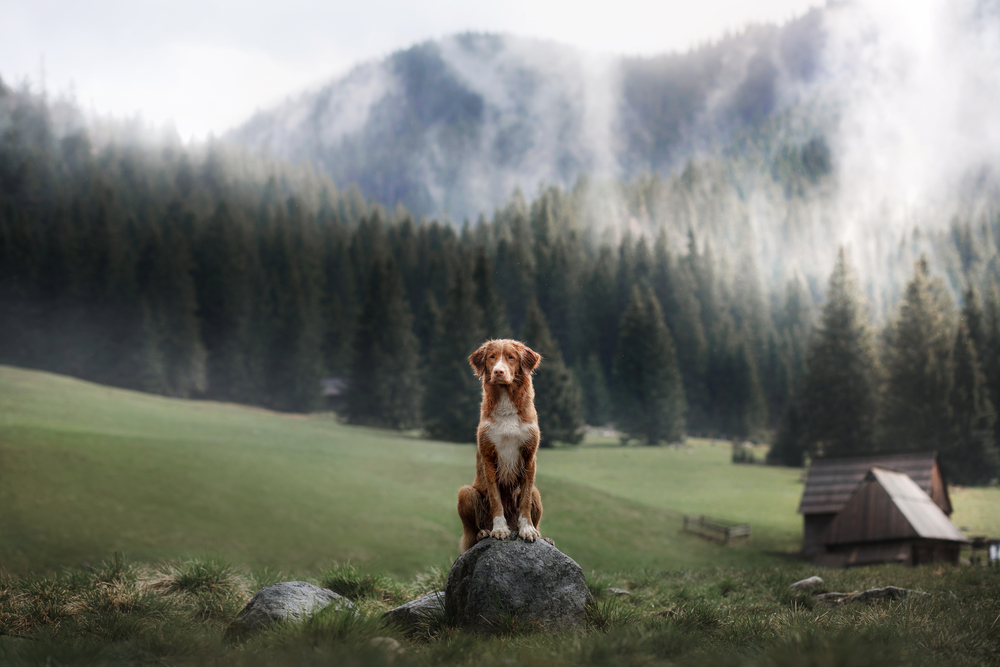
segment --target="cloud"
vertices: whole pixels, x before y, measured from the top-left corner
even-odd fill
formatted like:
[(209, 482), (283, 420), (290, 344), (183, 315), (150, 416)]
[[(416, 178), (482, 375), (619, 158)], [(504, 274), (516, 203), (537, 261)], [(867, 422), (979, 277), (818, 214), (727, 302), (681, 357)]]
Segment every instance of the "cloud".
[[(830, 36), (825, 63), (831, 77), (825, 90), (840, 119), (831, 144), (838, 161), (841, 204), (844, 215), (857, 224), (886, 224), (899, 228), (910, 225), (916, 217), (931, 218), (959, 205), (955, 198), (965, 180), (989, 166), (997, 166), (1000, 155), (1000, 34), (996, 5), (972, 0), (914, 0), (904, 3), (870, 0), (862, 3), (830, 7), (826, 16)], [(846, 233), (855, 232), (849, 223)]]

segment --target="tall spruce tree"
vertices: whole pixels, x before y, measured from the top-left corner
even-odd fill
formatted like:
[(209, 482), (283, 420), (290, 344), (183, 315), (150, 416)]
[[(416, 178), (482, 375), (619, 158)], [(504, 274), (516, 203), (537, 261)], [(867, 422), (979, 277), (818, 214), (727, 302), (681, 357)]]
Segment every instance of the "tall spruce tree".
[(584, 364), (579, 369), (577, 374), (580, 379), (584, 409), (585, 420), (587, 424), (596, 425), (604, 425), (613, 420), (613, 409), (611, 396), (606, 378), (596, 353), (591, 353)]
[(618, 429), (629, 437), (642, 439), (648, 444), (680, 441), (684, 438), (686, 405), (683, 386), (672, 339), (664, 321), (660, 306), (648, 284), (633, 285), (631, 298), (621, 320), (617, 351), (615, 357), (615, 411)]
[(497, 290), (494, 281), (494, 268), (484, 247), (480, 246), (476, 249), (473, 272), (473, 280), (475, 288), (475, 300), (483, 314), (483, 324), (486, 338), (510, 338), (511, 332), (507, 318), (506, 307)]
[(538, 415), (542, 446), (550, 446), (556, 441), (575, 445), (582, 441), (584, 420), (580, 389), (570, 369), (566, 366), (560, 348), (553, 338), (543, 313), (537, 301), (533, 298), (528, 307), (522, 340), (530, 347), (541, 355), (543, 360), (535, 374), (535, 404)]
[(774, 443), (770, 448), (767, 455), (767, 462), (772, 465), (780, 465), (796, 467), (803, 466), (804, 458), (808, 446), (803, 415), (797, 401), (793, 399), (788, 401), (779, 426)]
[(423, 404), (423, 423), (429, 437), (456, 442), (474, 442), (479, 418), (479, 407), (481, 400), (481, 383), (469, 365), (468, 358), (485, 340), (482, 310), (475, 301), (471, 269), (460, 264), (452, 278), (448, 301), (429, 354), (430, 365), (427, 371)]
[[(1000, 287), (994, 280), (988, 290), (985, 304), (983, 342), (980, 357), (985, 378), (987, 391), (996, 409), (1000, 412)], [(994, 443), (1000, 449), (1000, 418), (994, 424)]]
[(422, 393), (418, 364), (419, 345), (412, 329), (413, 319), (405, 295), (401, 276), (392, 257), (385, 256), (372, 262), (363, 308), (357, 326), (350, 376), (350, 390), (347, 397), (347, 417), (351, 423), (382, 426), (392, 428), (411, 428), (419, 424)]
[(841, 248), (827, 287), (827, 300), (808, 347), (801, 408), (805, 434), (804, 442), (813, 456), (843, 456), (868, 454), (874, 451), (878, 398), (878, 369), (874, 335), (867, 321), (863, 300), (856, 287), (856, 279)]
[(285, 206), (275, 210), (274, 244), (266, 268), (273, 293), (273, 309), (271, 315), (272, 335), (268, 342), (266, 378), (270, 405), (279, 410), (307, 412), (317, 407), (321, 397), (320, 389), (324, 363), (323, 358), (324, 325), (322, 316), (323, 272), (323, 251), (314, 217), (307, 215), (295, 199), (289, 199)]
[(161, 232), (157, 225), (150, 225), (139, 264), (139, 283), (144, 315), (144, 329), (146, 340), (146, 353), (142, 365), (146, 390), (173, 396), (186, 397), (206, 389), (206, 353), (201, 341), (195, 287), (192, 276), (193, 262), (186, 242), (179, 231), (168, 225)]
[(584, 303), (586, 329), (585, 336), (592, 352), (596, 354), (605, 377), (610, 379), (617, 342), (619, 318), (616, 313), (615, 294), (615, 271), (613, 251), (609, 246), (603, 245), (599, 251), (586, 283)]
[(220, 202), (212, 216), (202, 226), (197, 245), (195, 278), (202, 335), (208, 355), (208, 395), (220, 399), (244, 401), (249, 399), (248, 391), (250, 386), (248, 351), (252, 285), (250, 277), (249, 248), (245, 233), (245, 224), (237, 218), (225, 202)]
[(896, 320), (890, 324), (886, 334), (885, 359), (886, 382), (883, 402), (881, 449), (885, 451), (944, 451), (949, 448), (952, 432), (952, 410), (949, 398), (953, 376), (950, 359), (952, 350), (952, 305), (941, 280), (931, 278), (927, 260), (923, 256), (916, 264), (913, 278), (907, 285)]
[(689, 408), (687, 422), (692, 429), (708, 429), (709, 399), (705, 382), (708, 359), (708, 344), (701, 318), (701, 306), (695, 294), (696, 290), (694, 278), (687, 263), (673, 261), (667, 242), (666, 230), (662, 229), (654, 247), (654, 264), (652, 285), (663, 310), (665, 321), (675, 342), (679, 367), (681, 372)]
[(962, 484), (976, 484), (989, 483), (1000, 471), (1000, 456), (994, 441), (993, 432), (996, 415), (985, 385), (985, 378), (981, 370), (976, 349), (963, 321), (959, 324), (952, 357), (954, 373), (951, 389), (950, 403), (954, 422), (954, 431), (949, 439), (947, 448), (941, 452), (942, 464), (949, 480)]

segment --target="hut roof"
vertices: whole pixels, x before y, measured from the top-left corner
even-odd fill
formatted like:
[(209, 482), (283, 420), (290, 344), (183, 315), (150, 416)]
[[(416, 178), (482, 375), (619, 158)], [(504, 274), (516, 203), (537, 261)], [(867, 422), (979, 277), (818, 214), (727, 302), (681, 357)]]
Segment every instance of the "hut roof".
[(946, 488), (938, 470), (938, 482), (939, 488), (935, 495), (934, 482), (937, 456), (935, 452), (898, 454), (863, 457), (816, 459), (812, 461), (798, 511), (802, 514), (831, 514), (839, 512), (870, 469), (876, 467), (904, 473), (920, 488), (934, 499), (944, 512), (950, 514), (951, 507)]
[(881, 469), (876, 467), (869, 470), (861, 484), (857, 487), (844, 507), (823, 534), (820, 541), (826, 545), (885, 541), (897, 539), (929, 539), (959, 542), (967, 542), (967, 538), (948, 518), (937, 504), (907, 474)]

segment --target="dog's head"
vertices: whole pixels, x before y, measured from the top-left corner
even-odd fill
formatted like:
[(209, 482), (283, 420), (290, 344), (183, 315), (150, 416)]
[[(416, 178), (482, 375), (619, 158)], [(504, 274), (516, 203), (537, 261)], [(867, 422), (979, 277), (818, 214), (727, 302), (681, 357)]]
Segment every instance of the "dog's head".
[(520, 383), (533, 372), (541, 360), (541, 356), (519, 341), (508, 339), (488, 340), (468, 358), (477, 375), (487, 383), (504, 384)]

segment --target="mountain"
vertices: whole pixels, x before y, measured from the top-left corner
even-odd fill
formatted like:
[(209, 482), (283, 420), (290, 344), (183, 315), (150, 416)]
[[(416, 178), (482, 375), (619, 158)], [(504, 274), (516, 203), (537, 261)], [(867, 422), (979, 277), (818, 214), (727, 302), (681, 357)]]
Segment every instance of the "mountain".
[(532, 192), (541, 183), (570, 186), (582, 175), (620, 178), (677, 168), (697, 152), (725, 147), (732, 137), (797, 104), (803, 92), (822, 71), (823, 11), (815, 10), (782, 26), (760, 25), (684, 53), (641, 58), (596, 55), (555, 43), (505, 35), (468, 33), (422, 43), (377, 61), (360, 65), (343, 77), (271, 110), (259, 112), (225, 139), (293, 162), (311, 161), (340, 184), (357, 183), (365, 195), (391, 206), (399, 202), (417, 214), (472, 218), (502, 205), (516, 188)]

